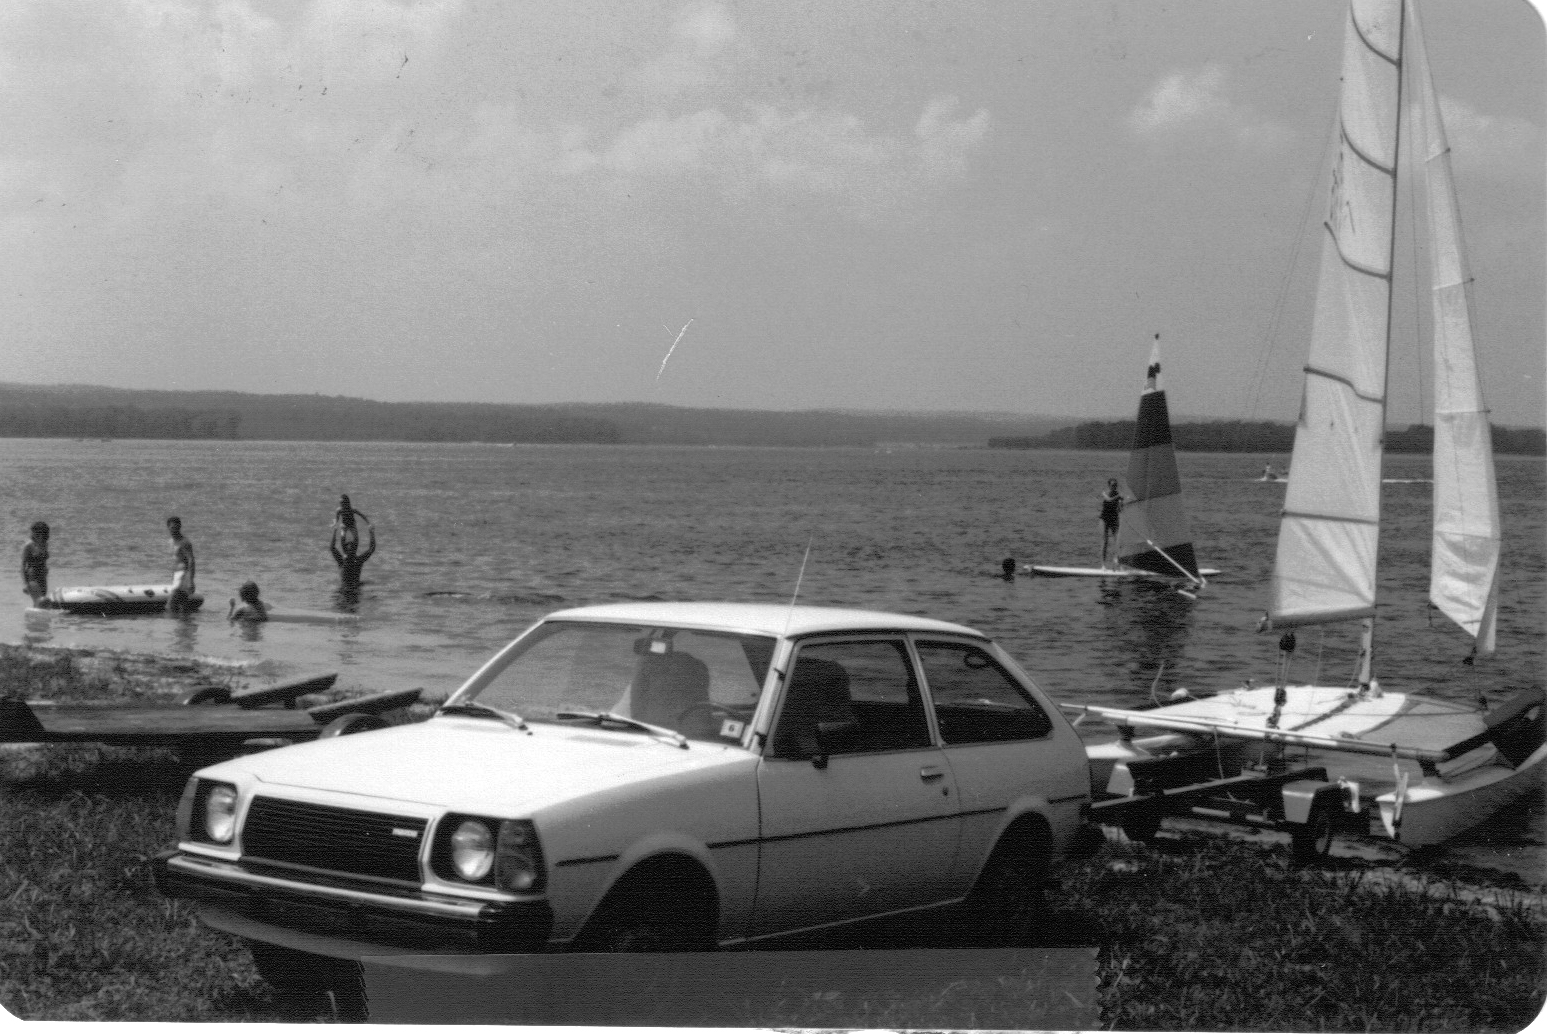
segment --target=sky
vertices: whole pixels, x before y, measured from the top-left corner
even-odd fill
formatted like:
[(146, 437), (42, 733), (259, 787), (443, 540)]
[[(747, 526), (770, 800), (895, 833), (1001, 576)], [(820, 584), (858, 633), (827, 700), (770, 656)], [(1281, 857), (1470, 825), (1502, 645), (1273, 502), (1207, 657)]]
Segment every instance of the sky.
[[(1154, 334), (1159, 334), (1173, 415), (1292, 421), (1298, 402), (1346, 5), (1340, 0), (968, 0), (748, 0), (744, 2), (396, 0), (17, 0), (0, 6), (0, 187), (6, 246), (0, 250), (0, 381), (521, 403), (641, 401), (714, 408), (981, 411), (1091, 418), (1132, 416)], [(1547, 417), (1547, 31), (1530, 0), (1421, 0), (1430, 56), (1446, 115), (1469, 255), (1485, 394), (1498, 424), (1540, 426)], [(1397, 424), (1421, 418), (1424, 362), (1397, 346), (1388, 415)], [(1425, 302), (1398, 294), (1398, 327)]]

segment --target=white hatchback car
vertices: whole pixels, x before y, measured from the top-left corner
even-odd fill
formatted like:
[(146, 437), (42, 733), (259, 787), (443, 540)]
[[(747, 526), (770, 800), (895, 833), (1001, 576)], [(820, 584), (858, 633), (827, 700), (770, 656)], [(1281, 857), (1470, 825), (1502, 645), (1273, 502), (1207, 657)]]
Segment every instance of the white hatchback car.
[(1079, 738), (1055, 706), (1002, 650), (970, 628), (919, 617), (818, 607), (713, 603), (632, 603), (563, 610), (540, 621), (488, 661), (427, 721), (250, 755), (202, 769), (190, 779), (178, 813), (178, 847), (157, 859), (157, 884), (169, 896), (196, 899), (206, 924), (250, 941), (262, 975), (282, 989), (323, 981), (332, 960), (410, 953), (446, 954), (544, 950), (701, 950), (965, 901), (984, 923), (1012, 928), (1035, 921), (1045, 873), (1068, 854), (1084, 822), (1090, 792), (1086, 756)]

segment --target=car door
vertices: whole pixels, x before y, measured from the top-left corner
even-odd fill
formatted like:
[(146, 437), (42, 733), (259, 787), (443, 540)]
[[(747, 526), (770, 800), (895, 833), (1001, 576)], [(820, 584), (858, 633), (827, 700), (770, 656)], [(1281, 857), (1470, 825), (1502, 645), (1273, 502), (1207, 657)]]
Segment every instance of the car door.
[(751, 936), (822, 925), (929, 904), (948, 897), (957, 844), (957, 795), (951, 771), (931, 732), (922, 695), (905, 640), (899, 635), (805, 643), (797, 650), (757, 776), (761, 816), (758, 881)]
[(943, 748), (955, 778), (961, 811), (961, 845), (958, 857), (958, 893), (966, 893), (1003, 823), (1006, 808), (1018, 800), (1035, 799), (1045, 803), (1043, 810), (1059, 830), (1068, 831), (1079, 821), (1080, 805), (1088, 799), (1088, 775), (1082, 749), (1056, 734), (1061, 725), (1044, 706), (986, 646), (974, 642), (917, 637), (915, 645)]

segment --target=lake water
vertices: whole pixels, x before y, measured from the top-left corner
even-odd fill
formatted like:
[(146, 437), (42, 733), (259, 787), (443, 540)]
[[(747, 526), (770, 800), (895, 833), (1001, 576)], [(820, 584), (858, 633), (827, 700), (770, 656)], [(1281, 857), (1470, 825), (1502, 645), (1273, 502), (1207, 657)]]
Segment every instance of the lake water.
[[(1195, 602), (1164, 588), (1073, 579), (997, 579), (1000, 561), (1093, 565), (1099, 558), (1098, 496), (1105, 480), (1127, 466), (1122, 453), (903, 448), (817, 450), (677, 447), (432, 445), (361, 443), (95, 441), (0, 439), (1, 517), (13, 530), (17, 555), (33, 519), (51, 523), (51, 586), (168, 582), (172, 565), (163, 519), (176, 512), (196, 549), (205, 610), (194, 618), (27, 616), (17, 573), (13, 608), (0, 608), (0, 641), (197, 656), (245, 666), (260, 677), (337, 670), (341, 688), (376, 691), (417, 686), (442, 696), (527, 624), (557, 607), (642, 598), (787, 601), (800, 580), (800, 601), (924, 614), (973, 626), (999, 640), (1056, 699), (1131, 705), (1182, 686), (1200, 694), (1273, 678), (1277, 637), (1252, 632), (1264, 606), (1283, 486), (1254, 480), (1269, 459), (1282, 470), (1286, 456), (1186, 454), (1180, 457), (1199, 563), (1222, 570)], [(1498, 459), (1505, 537), (1497, 656), (1462, 666), (1469, 642), (1426, 604), (1430, 485), (1387, 484), (1377, 671), (1387, 688), (1492, 702), (1542, 680), (1547, 664), (1547, 466), (1538, 458)], [(370, 517), (381, 538), (356, 601), (343, 597), (327, 546), (333, 511), (342, 492)], [(280, 607), (357, 610), (357, 624), (232, 627), (225, 622), (226, 601), (250, 578)], [(1350, 632), (1301, 630), (1294, 676), (1342, 683), (1352, 675), (1356, 645)], [(1541, 801), (1483, 830), (1481, 850), (1543, 858), (1542, 806)], [(1425, 478), (1427, 457), (1393, 456), (1386, 461), (1389, 478)]]

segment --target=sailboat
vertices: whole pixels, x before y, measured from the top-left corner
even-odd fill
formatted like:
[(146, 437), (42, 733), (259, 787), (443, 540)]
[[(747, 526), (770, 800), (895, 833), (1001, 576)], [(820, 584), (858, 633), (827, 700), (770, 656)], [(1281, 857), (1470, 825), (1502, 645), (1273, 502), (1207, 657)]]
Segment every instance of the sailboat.
[(1158, 333), (1152, 348), (1140, 399), (1116, 541), (1116, 565), (1095, 567), (1029, 565), (1030, 572), (1049, 577), (1094, 577), (1110, 579), (1178, 582), (1201, 589), (1207, 577), (1219, 574), (1216, 569), (1200, 569), (1197, 564), (1173, 446), (1166, 396), (1162, 381)]
[[(1090, 747), (1093, 767), (1232, 744), (1243, 768), (1281, 768), (1297, 753), (1327, 770), (1314, 784), (1347, 813), (1366, 813), (1372, 829), (1408, 846), (1440, 844), (1544, 783), (1543, 690), (1533, 686), (1488, 711), (1464, 702), (1386, 690), (1375, 675), (1376, 589), (1398, 167), (1403, 147), (1404, 67), (1410, 66), (1416, 145), (1406, 149), (1425, 170), (1418, 187), (1426, 201), (1435, 378), (1430, 601), (1473, 639), (1473, 658), (1494, 651), (1501, 533), (1489, 424), (1480, 388), (1449, 153), (1412, 0), (1352, 0), (1343, 53), (1339, 143), (1331, 170), (1331, 192), (1305, 380), (1277, 546), (1266, 627), (1283, 631), (1274, 684), (1239, 688), (1216, 696), (1167, 702), (1146, 711), (1079, 705), (1067, 709), (1103, 717), (1129, 734), (1125, 740)], [(1357, 675), (1347, 687), (1290, 683), (1296, 628), (1344, 622), (1362, 625)]]

